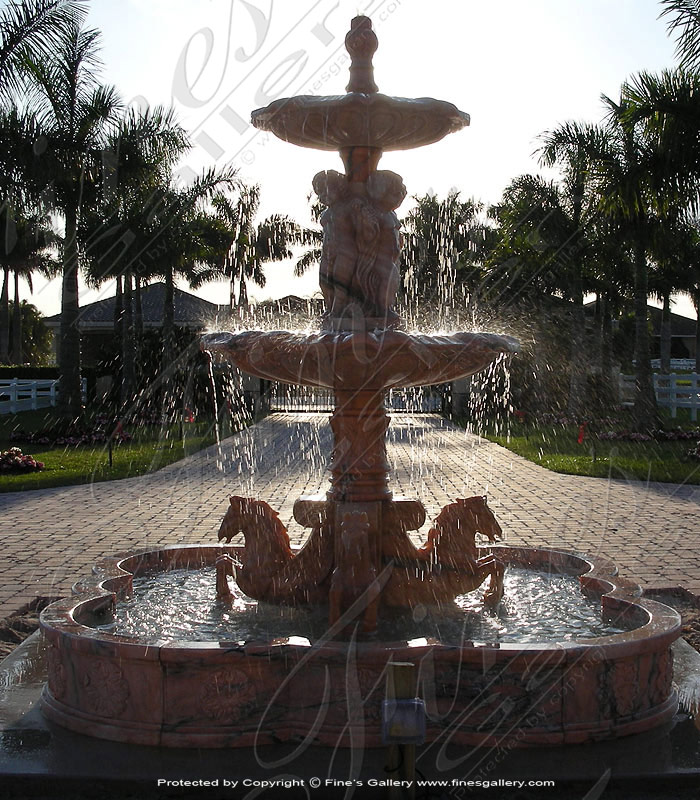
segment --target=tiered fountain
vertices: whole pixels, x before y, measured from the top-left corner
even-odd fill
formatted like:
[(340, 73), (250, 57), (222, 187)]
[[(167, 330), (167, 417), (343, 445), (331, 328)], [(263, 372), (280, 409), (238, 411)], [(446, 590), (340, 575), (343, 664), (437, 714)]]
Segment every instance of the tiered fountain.
[[(426, 513), (420, 501), (391, 494), (385, 437), (389, 421), (383, 401), (388, 389), (446, 382), (473, 374), (518, 346), (510, 337), (475, 332), (436, 336), (405, 333), (394, 306), (399, 280), (400, 228), (395, 211), (406, 195), (400, 175), (376, 169), (383, 151), (427, 145), (469, 124), (469, 117), (451, 104), (427, 98), (412, 100), (379, 94), (373, 78), (372, 57), (378, 42), (367, 17), (356, 17), (345, 41), (352, 60), (347, 94), (336, 97), (301, 97), (279, 100), (253, 113), (253, 124), (293, 144), (340, 152), (346, 172), (324, 171), (315, 176), (313, 186), (324, 207), (320, 284), (326, 307), (320, 332), (248, 331), (207, 335), (202, 347), (260, 378), (334, 390), (335, 402), (330, 490), (324, 495), (297, 499), (294, 520), (312, 532), (296, 554), (276, 513), (260, 498), (232, 497), (218, 537), (228, 541), (242, 530), (246, 546), (176, 547), (103, 561), (93, 578), (77, 586), (77, 596), (47, 608), (42, 623), (49, 645), (49, 682), (42, 701), (46, 715), (69, 728), (105, 738), (172, 746), (240, 746), (298, 738), (327, 745), (380, 745), (381, 713), (387, 662), (399, 660), (417, 665), (417, 691), (426, 701), (428, 740), (442, 737), (456, 743), (529, 745), (586, 741), (645, 730), (670, 718), (675, 711), (670, 646), (679, 633), (679, 619), (672, 609), (640, 599), (638, 586), (615, 577), (612, 567), (560, 552), (512, 548), (477, 548), (475, 534), (497, 539), (501, 530), (483, 497), (456, 499), (438, 514), (421, 548), (408, 535), (423, 525)], [(378, 621), (428, 608), (452, 609), (455, 599), (490, 579), (484, 601), (495, 608), (502, 599), (504, 566), (513, 564), (579, 576), (583, 594), (600, 599), (602, 614), (627, 630), (607, 636), (537, 644), (453, 642), (422, 637), (398, 642), (377, 633)], [(94, 625), (111, 619), (115, 601), (131, 596), (133, 575), (215, 564), (218, 604), (231, 602), (230, 575), (246, 595), (262, 603), (327, 608), (326, 632), (312, 639), (295, 636), (258, 641), (214, 640), (192, 644), (105, 632)]]

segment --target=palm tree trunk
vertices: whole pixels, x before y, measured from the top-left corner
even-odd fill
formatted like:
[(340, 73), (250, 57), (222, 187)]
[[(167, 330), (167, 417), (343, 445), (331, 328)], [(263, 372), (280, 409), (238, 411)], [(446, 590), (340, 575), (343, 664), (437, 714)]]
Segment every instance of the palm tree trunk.
[[(601, 372), (603, 380), (605, 386), (609, 386), (612, 379), (612, 318), (609, 301), (606, 295), (602, 295), (601, 300), (602, 307), (601, 312), (602, 321), (601, 324), (601, 349), (600, 356)], [(614, 397), (617, 393), (616, 389), (610, 394)]]
[(248, 306), (248, 297), (246, 281), (245, 276), (242, 271), (240, 278), (239, 291), (238, 304), (238, 308), (247, 310)]
[(696, 314), (697, 317), (695, 331), (695, 372), (700, 374), (700, 289), (696, 289), (692, 294), (692, 299)]
[(14, 297), (12, 321), (12, 359), (15, 364), (20, 365), (23, 363), (22, 345), (22, 313), (19, 295), (19, 273), (16, 268), (14, 271)]
[(580, 275), (574, 277), (574, 284), (572, 293), (574, 305), (571, 315), (572, 326), (570, 342), (570, 375), (568, 405), (568, 414), (578, 420), (585, 411), (587, 403), (587, 376), (585, 342), (585, 310), (583, 304), (583, 293), (581, 287)]
[(671, 332), (670, 309), (670, 292), (666, 291), (663, 296), (663, 304), (660, 331), (660, 372), (665, 375), (669, 374), (671, 370)]
[(162, 332), (163, 346), (162, 369), (165, 373), (172, 364), (174, 356), (174, 278), (172, 265), (168, 264), (165, 271), (165, 285)]
[(123, 309), (124, 311), (123, 298), (123, 289), (122, 276), (117, 274), (116, 281), (114, 319), (114, 347), (115, 355), (113, 381), (112, 396), (116, 403), (121, 396), (122, 370), (121, 345), (122, 337)]
[(132, 278), (131, 274), (128, 270), (124, 275), (124, 286), (123, 297), (124, 309), (122, 325), (122, 339), (121, 343), (122, 363), (122, 378), (120, 400), (122, 409), (126, 409), (132, 401), (134, 393), (134, 348)]
[(3, 279), (2, 292), (0, 295), (0, 363), (9, 363), (10, 326), (9, 301), (9, 268), (3, 265)]
[(593, 337), (591, 357), (594, 366), (600, 371), (602, 363), (603, 335), (603, 328), (604, 298), (600, 292), (596, 292), (596, 296), (594, 308)]
[(143, 340), (143, 315), (141, 285), (141, 279), (136, 275), (134, 283), (134, 316), (133, 320), (134, 330), (134, 357), (135, 361), (134, 368), (135, 379), (139, 382), (142, 368)]
[(68, 203), (65, 209), (65, 238), (63, 259), (62, 298), (58, 357), (60, 381), (59, 408), (61, 413), (74, 419), (81, 415), (81, 363), (79, 323), (78, 282), (77, 207)]
[(634, 250), (635, 289), (634, 301), (635, 315), (635, 338), (634, 349), (636, 386), (635, 390), (634, 409), (635, 424), (640, 431), (649, 430), (658, 425), (657, 409), (650, 362), (650, 346), (647, 315), (648, 281), (647, 265), (645, 248), (641, 242), (636, 242)]

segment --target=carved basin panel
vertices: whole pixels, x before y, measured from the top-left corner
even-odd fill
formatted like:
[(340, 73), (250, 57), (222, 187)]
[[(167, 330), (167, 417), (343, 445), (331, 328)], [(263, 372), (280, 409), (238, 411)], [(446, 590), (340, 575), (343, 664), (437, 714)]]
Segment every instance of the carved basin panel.
[(511, 746), (577, 743), (641, 732), (671, 719), (678, 704), (672, 685), (671, 645), (680, 632), (678, 613), (661, 604), (639, 598), (636, 584), (614, 577), (610, 564), (594, 566), (585, 559), (555, 551), (499, 547), (499, 556), (507, 562), (579, 574), (583, 592), (600, 597), (604, 614), (638, 627), (612, 636), (550, 644), (478, 644), (448, 645), (432, 640), (349, 643), (294, 637), (270, 641), (152, 642), (107, 633), (94, 627), (109, 620), (116, 598), (129, 594), (133, 575), (146, 570), (212, 565), (221, 552), (236, 553), (236, 547), (174, 547), (102, 561), (92, 577), (75, 585), (76, 596), (53, 604), (43, 611), (41, 622), (48, 649), (49, 676), (42, 700), (43, 713), (60, 725), (88, 735), (132, 743), (178, 747), (237, 747), (312, 736), (317, 745), (380, 746), (381, 712), (388, 661), (410, 661), (419, 667), (418, 694), (426, 700), (428, 738), (472, 746), (498, 743)]

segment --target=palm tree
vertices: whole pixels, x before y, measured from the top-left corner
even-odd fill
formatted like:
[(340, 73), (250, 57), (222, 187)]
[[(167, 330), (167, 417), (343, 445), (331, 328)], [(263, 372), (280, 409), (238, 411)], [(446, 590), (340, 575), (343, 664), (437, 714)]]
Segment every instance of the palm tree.
[(207, 170), (187, 187), (177, 187), (167, 182), (152, 192), (148, 205), (143, 210), (143, 243), (134, 262), (134, 272), (144, 278), (163, 277), (166, 286), (163, 316), (163, 365), (166, 370), (174, 359), (174, 292), (176, 275), (183, 275), (194, 288), (221, 276), (223, 264), (230, 246), (228, 231), (217, 213), (213, 213), (208, 206), (213, 198), (225, 190), (231, 190), (238, 185), (235, 169)]
[[(235, 307), (246, 308), (248, 304), (247, 281), (251, 281), (262, 288), (266, 282), (263, 264), (293, 257), (291, 245), (306, 242), (306, 235), (298, 224), (286, 216), (275, 214), (256, 224), (256, 219), (260, 203), (260, 187), (256, 185), (250, 186), (241, 185), (235, 202), (227, 194), (219, 193), (213, 198), (212, 203), (220, 219), (227, 229), (230, 242), (228, 253), (221, 271), (230, 281), (229, 305), (232, 312)], [(238, 284), (238, 298), (236, 299), (236, 284)]]
[(99, 285), (106, 280), (117, 278), (118, 298), (123, 298), (118, 326), (118, 344), (121, 352), (120, 367), (122, 404), (129, 404), (135, 391), (143, 326), (139, 324), (140, 292), (141, 282), (150, 276), (139, 271), (143, 264), (141, 256), (157, 239), (149, 214), (153, 199), (170, 180), (172, 168), (190, 146), (185, 130), (175, 122), (173, 111), (157, 107), (140, 111), (130, 110), (109, 136), (103, 159), (105, 164), (104, 191), (97, 206), (83, 214), (79, 234), (84, 244), (83, 253), (89, 283)]
[[(620, 231), (630, 244), (635, 276), (635, 315), (636, 319), (635, 350), (637, 391), (635, 405), (636, 418), (645, 426), (655, 421), (655, 401), (651, 380), (646, 304), (649, 285), (649, 258), (653, 258), (655, 249), (679, 226), (683, 226), (698, 206), (698, 190), (700, 178), (700, 144), (697, 133), (700, 122), (700, 75), (678, 70), (662, 72), (659, 76), (643, 72), (623, 84), (620, 103), (604, 98), (609, 110), (610, 129), (614, 146), (602, 163), (605, 180), (604, 192), (606, 209), (618, 223)], [(663, 254), (657, 260), (657, 270), (672, 263)], [(674, 280), (670, 274), (663, 282), (668, 293), (677, 290), (671, 286)], [(677, 289), (684, 290), (682, 277)]]
[(294, 269), (294, 273), (295, 277), (301, 277), (313, 266), (318, 266), (322, 256), (323, 233), (320, 223), (321, 216), (326, 207), (313, 195), (309, 195), (307, 199), (310, 204), (310, 211), (314, 226), (313, 228), (303, 228), (301, 234), (302, 243), (307, 247), (297, 260)]
[(46, 58), (38, 58), (32, 53), (24, 63), (30, 83), (28, 95), (29, 108), (36, 113), (37, 120), (45, 136), (46, 148), (41, 158), (41, 167), (48, 179), (54, 196), (53, 205), (62, 215), (66, 224), (62, 260), (62, 298), (59, 343), (60, 403), (63, 412), (74, 417), (81, 411), (80, 378), (80, 353), (78, 289), (78, 272), (80, 252), (78, 230), (82, 209), (92, 203), (101, 177), (101, 159), (107, 126), (115, 122), (120, 103), (114, 88), (99, 85), (97, 73), (100, 64), (98, 56), (99, 31), (80, 28), (80, 21), (74, 18), (62, 28), (55, 47)]
[(700, 65), (700, 6), (696, 0), (660, 0), (664, 8), (659, 17), (669, 17), (667, 26), (669, 35), (678, 34), (679, 38), (676, 47), (676, 53), (680, 60), (681, 67), (695, 71)]
[(459, 192), (452, 190), (443, 201), (433, 194), (415, 198), (417, 204), (402, 221), (404, 236), (402, 252), (402, 269), (408, 304), (417, 299), (424, 302), (429, 298), (439, 298), (440, 305), (451, 305), (456, 283), (461, 284), (473, 293), (478, 289), (481, 281), (480, 263), (483, 255), (481, 246), (484, 240), (484, 223), (479, 216), (483, 209), (482, 204), (473, 199), (461, 200)]
[(10, 353), (15, 364), (22, 363), (22, 314), (17, 312), (12, 315), (12, 328), (10, 332), (9, 293), (10, 273), (14, 273), (14, 309), (20, 309), (19, 288), (19, 277), (24, 278), (29, 284), (31, 292), (33, 272), (38, 271), (47, 277), (52, 277), (57, 273), (59, 265), (54, 256), (57, 238), (45, 214), (35, 210), (23, 213), (6, 204), (0, 213), (0, 226), (5, 234), (0, 251), (0, 262), (3, 272), (3, 284), (0, 299), (0, 363), (10, 363)]
[(496, 224), (496, 241), (486, 259), (485, 294), (487, 301), (493, 306), (507, 306), (525, 303), (538, 307), (548, 306), (552, 295), (567, 295), (570, 285), (571, 260), (568, 246), (577, 237), (558, 185), (539, 176), (523, 175), (513, 180), (505, 190), (501, 203), (489, 209), (489, 214)]
[[(661, 256), (659, 267), (672, 273), (663, 279), (669, 291), (688, 291), (698, 312), (700, 305), (700, 282), (698, 278), (698, 250), (697, 217), (700, 194), (700, 143), (697, 132), (700, 127), (700, 75), (695, 69), (666, 70), (657, 75), (644, 72), (632, 77), (625, 85), (624, 90), (629, 102), (627, 113), (629, 124), (641, 124), (658, 143), (663, 158), (654, 190), (654, 199), (664, 201), (661, 208), (662, 220), (670, 230), (662, 231), (661, 241), (671, 238), (672, 243)], [(690, 67), (697, 67), (698, 17), (699, 10), (695, 4), (695, 18), (688, 16), (689, 8), (684, 8), (687, 25), (686, 38), (694, 36), (696, 55)], [(699, 320), (697, 342), (700, 348), (700, 324)], [(700, 368), (700, 349), (696, 357)]]
[(568, 284), (565, 294), (573, 304), (571, 332), (570, 381), (568, 412), (575, 416), (580, 415), (586, 404), (585, 322), (584, 299), (585, 282), (591, 271), (594, 254), (593, 240), (596, 231), (597, 201), (595, 178), (591, 168), (592, 161), (604, 145), (605, 134), (598, 126), (573, 122), (567, 122), (540, 136), (542, 144), (538, 151), (541, 166), (558, 167), (561, 171), (559, 194), (561, 206), (567, 218), (568, 237), (561, 247), (566, 250)]
[(30, 51), (38, 59), (48, 58), (55, 48), (61, 44), (62, 37), (67, 28), (84, 17), (85, 11), (85, 3), (71, 0), (11, 0), (0, 11), (0, 102), (7, 103), (23, 88), (24, 63)]
[(650, 340), (648, 328), (647, 307), (649, 292), (649, 272), (648, 259), (652, 246), (655, 228), (662, 223), (667, 204), (667, 197), (662, 189), (666, 158), (658, 138), (650, 128), (630, 119), (630, 103), (624, 87), (619, 103), (603, 95), (603, 100), (607, 108), (607, 138), (603, 147), (596, 157), (594, 167), (599, 178), (600, 206), (616, 233), (628, 245), (633, 272), (635, 329), (634, 359), (635, 363), (635, 383), (634, 418), (639, 429), (649, 429), (659, 424), (650, 363)]

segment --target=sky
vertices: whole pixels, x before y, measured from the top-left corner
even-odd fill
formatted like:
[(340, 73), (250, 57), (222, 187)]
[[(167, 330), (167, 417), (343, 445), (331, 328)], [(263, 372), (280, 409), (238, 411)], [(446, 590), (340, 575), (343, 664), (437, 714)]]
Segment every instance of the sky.
[[(235, 165), (244, 181), (261, 184), (261, 218), (270, 213), (288, 214), (305, 224), (310, 223), (308, 198), (313, 174), (323, 169), (343, 169), (338, 154), (296, 147), (252, 128), (249, 113), (279, 97), (301, 94), (344, 94), (349, 61), (343, 43), (351, 18), (359, 12), (371, 16), (380, 44), (374, 58), (375, 78), (381, 93), (407, 97), (431, 96), (451, 102), (471, 115), (471, 126), (430, 146), (384, 155), (379, 167), (401, 173), (410, 195), (398, 211), (400, 217), (410, 208), (411, 198), (432, 191), (443, 197), (451, 188), (489, 204), (498, 202), (505, 186), (519, 174), (539, 171), (536, 155), (539, 135), (567, 120), (599, 122), (604, 114), (600, 94), (618, 97), (622, 81), (640, 70), (655, 72), (675, 66), (675, 42), (668, 38), (657, 0), (433, 0), (167, 0), (91, 0), (88, 24), (102, 31), (103, 82), (115, 84), (127, 104), (174, 105), (179, 120), (190, 132), (195, 145), (179, 168), (183, 180), (210, 166)], [(254, 300), (293, 294), (310, 295), (318, 288), (313, 270), (300, 280), (292, 279), (292, 263), (270, 265), (266, 289), (249, 288)], [(22, 294), (48, 315), (60, 311), (59, 282), (35, 281), (34, 295)], [(198, 293), (212, 302), (227, 303), (229, 291), (224, 283), (210, 285)], [(109, 283), (97, 291), (82, 290), (81, 304), (114, 294)], [(675, 310), (693, 316), (689, 303), (679, 303)]]

